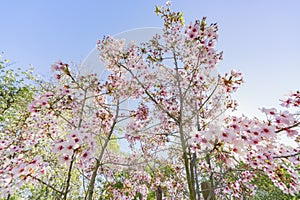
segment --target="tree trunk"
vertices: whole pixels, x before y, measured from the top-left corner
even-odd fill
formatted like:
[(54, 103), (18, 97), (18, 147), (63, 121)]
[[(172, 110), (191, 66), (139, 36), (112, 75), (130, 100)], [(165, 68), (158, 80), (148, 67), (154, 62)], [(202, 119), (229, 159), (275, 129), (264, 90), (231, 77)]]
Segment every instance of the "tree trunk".
[(201, 185), (201, 189), (204, 200), (215, 200), (215, 198), (216, 200), (214, 191), (211, 187), (211, 185), (210, 181), (206, 181), (208, 182), (202, 182)]
[(163, 195), (162, 188), (159, 186), (156, 191), (156, 200), (162, 200), (163, 199)]

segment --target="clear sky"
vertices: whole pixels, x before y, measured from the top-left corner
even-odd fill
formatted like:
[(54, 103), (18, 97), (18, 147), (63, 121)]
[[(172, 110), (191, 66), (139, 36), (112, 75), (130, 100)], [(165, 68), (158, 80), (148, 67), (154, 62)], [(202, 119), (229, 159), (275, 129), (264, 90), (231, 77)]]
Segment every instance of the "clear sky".
[[(257, 115), (257, 109), (264, 106), (269, 107), (278, 104), (278, 99), (293, 90), (300, 90), (300, 64), (299, 60), (300, 54), (300, 0), (251, 0), (246, 1), (236, 0), (186, 0), (173, 0), (173, 10), (183, 11), (187, 22), (207, 16), (207, 21), (212, 23), (217, 22), (220, 30), (219, 42), (217, 48), (224, 51), (224, 59), (219, 65), (219, 71), (223, 73), (231, 69), (235, 69), (244, 73), (245, 83), (236, 96), (239, 102), (241, 111), (251, 115)], [(53, 62), (60, 60), (79, 64), (95, 46), (96, 41), (107, 34), (113, 35), (123, 31), (135, 28), (152, 27), (161, 27), (162, 22), (154, 13), (155, 5), (163, 5), (166, 1), (152, 0), (111, 0), (107, 1), (95, 0), (55, 0), (47, 1), (29, 0), (25, 1), (9, 0), (0, 0), (0, 14), (1, 24), (0, 43), (0, 51), (5, 52), (5, 57), (14, 62), (14, 66), (26, 68), (31, 64), (37, 71), (45, 77), (49, 76), (50, 67)]]

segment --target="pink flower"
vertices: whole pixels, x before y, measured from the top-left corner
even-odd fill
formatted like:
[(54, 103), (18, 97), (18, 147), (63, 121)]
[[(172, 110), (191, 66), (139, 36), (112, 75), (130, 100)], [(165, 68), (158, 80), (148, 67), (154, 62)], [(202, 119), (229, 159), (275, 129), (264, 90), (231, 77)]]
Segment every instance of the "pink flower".
[(275, 127), (273, 126), (268, 126), (266, 125), (261, 127), (261, 132), (263, 135), (262, 136), (266, 137), (266, 136), (270, 137), (269, 136), (275, 133)]
[(66, 154), (64, 154), (60, 156), (59, 159), (59, 163), (62, 164), (68, 164), (71, 160), (70, 156)]
[(35, 103), (32, 103), (28, 104), (28, 111), (32, 113), (37, 112), (37, 109), (35, 107)]
[(268, 115), (273, 115), (274, 116), (277, 112), (278, 111), (274, 108), (272, 108), (268, 109), (263, 107), (262, 109), (261, 107), (261, 111)]
[(54, 96), (53, 92), (48, 92), (43, 95), (44, 96), (47, 98)]
[(70, 155), (72, 155), (74, 150), (76, 147), (74, 143), (75, 142), (66, 142), (64, 145), (63, 153)]
[(51, 65), (51, 68), (53, 72), (56, 71), (60, 70), (59, 69), (59, 65), (56, 63), (55, 63)]
[(86, 150), (82, 152), (81, 157), (83, 160), (90, 160), (88, 159), (92, 158), (92, 156), (88, 150)]
[(64, 146), (62, 142), (64, 141), (58, 141), (60, 142), (55, 142), (57, 143), (53, 146), (52, 150), (55, 154), (56, 153), (62, 154), (65, 147)]
[(298, 131), (296, 130), (288, 129), (284, 129), (286, 132), (288, 137), (293, 137), (298, 135)]
[[(80, 137), (80, 132), (78, 131), (74, 131), (74, 132), (68, 135), (69, 140), (75, 143), (76, 144), (80, 145), (82, 143), (82, 139)], [(84, 134), (83, 132), (82, 134)]]

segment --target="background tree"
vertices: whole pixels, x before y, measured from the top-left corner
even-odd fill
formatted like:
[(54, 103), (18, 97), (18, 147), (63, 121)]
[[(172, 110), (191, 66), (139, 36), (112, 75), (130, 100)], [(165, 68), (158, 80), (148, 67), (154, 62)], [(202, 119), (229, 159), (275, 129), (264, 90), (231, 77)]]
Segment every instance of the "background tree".
[(14, 132), (18, 131), (25, 121), (29, 113), (27, 107), (28, 103), (29, 103), (33, 100), (33, 96), (36, 91), (36, 87), (29, 83), (35, 79), (32, 73), (33, 69), (26, 71), (22, 71), (19, 67), (17, 72), (10, 68), (9, 60), (4, 59), (1, 54), (0, 61), (0, 120), (1, 130), (5, 129), (9, 129), (9, 130)]
[[(0, 183), (1, 185), (1, 190), (3, 186), (3, 181), (6, 182), (8, 177), (3, 173), (3, 170), (8, 169), (10, 160), (17, 159), (17, 155), (19, 143), (25, 138), (20, 137), (20, 132), (22, 132), (30, 115), (30, 113), (27, 108), (28, 104), (33, 100), (33, 98), (37, 91), (37, 87), (31, 84), (37, 79), (33, 75), (33, 70), (32, 68), (27, 71), (23, 71), (19, 68), (15, 71), (8, 60), (3, 58), (2, 54), (0, 57), (0, 141), (1, 157), (0, 161), (1, 165), (0, 172), (1, 179)], [(13, 197), (19, 197), (16, 193)]]

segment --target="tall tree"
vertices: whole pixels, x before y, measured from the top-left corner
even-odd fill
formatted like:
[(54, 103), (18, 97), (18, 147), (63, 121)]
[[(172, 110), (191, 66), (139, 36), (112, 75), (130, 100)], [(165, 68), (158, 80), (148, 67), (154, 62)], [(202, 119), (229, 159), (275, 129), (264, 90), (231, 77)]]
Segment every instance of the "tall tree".
[[(19, 188), (30, 181), (35, 181), (44, 185), (51, 194), (46, 198), (73, 199), (77, 198), (88, 199), (192, 199), (242, 199), (255, 196), (262, 188), (256, 181), (265, 179), (285, 193), (295, 197), (299, 191), (299, 148), (293, 148), (279, 142), (280, 136), (285, 135), (299, 143), (299, 114), (300, 96), (299, 92), (294, 92), (282, 102), (283, 110), (261, 108), (266, 115), (266, 120), (254, 118), (232, 116), (229, 111), (238, 107), (232, 95), (243, 82), (241, 73), (233, 70), (223, 75), (217, 73), (216, 65), (222, 58), (222, 52), (217, 52), (215, 47), (218, 37), (218, 24), (207, 25), (206, 18), (184, 25), (183, 13), (172, 11), (168, 2), (166, 6), (156, 7), (155, 12), (163, 19), (163, 34), (154, 36), (149, 42), (143, 44), (127, 43), (108, 36), (98, 42), (100, 58), (108, 71), (106, 79), (100, 81), (95, 74), (83, 76), (73, 71), (67, 63), (56, 62), (52, 67), (56, 82), (48, 91), (37, 95), (28, 108), (30, 115), (25, 128), (18, 134), (21, 138), (18, 152), (9, 148), (10, 142), (3, 142), (0, 152), (2, 156), (9, 150), (17, 156), (7, 158), (10, 164), (1, 169), (4, 178), (0, 187), (2, 193), (12, 194)], [(121, 140), (128, 141), (129, 148), (128, 152), (120, 153), (110, 146)], [(39, 156), (33, 157), (37, 149), (46, 152)], [(129, 108), (124, 106), (125, 101), (130, 101)], [(58, 172), (53, 178), (53, 171)]]

